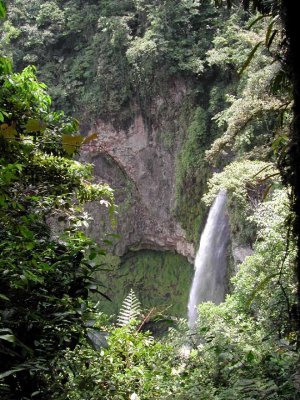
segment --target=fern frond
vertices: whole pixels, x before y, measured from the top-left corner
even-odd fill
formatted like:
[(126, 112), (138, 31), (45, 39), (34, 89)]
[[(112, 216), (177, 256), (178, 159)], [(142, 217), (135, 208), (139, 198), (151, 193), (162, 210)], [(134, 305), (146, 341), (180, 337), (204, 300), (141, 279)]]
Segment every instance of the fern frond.
[(121, 306), (119, 314), (117, 320), (117, 325), (120, 326), (124, 326), (129, 324), (132, 320), (136, 320), (139, 319), (141, 312), (141, 308), (140, 303), (135, 294), (133, 290), (131, 289), (128, 295), (124, 300)]

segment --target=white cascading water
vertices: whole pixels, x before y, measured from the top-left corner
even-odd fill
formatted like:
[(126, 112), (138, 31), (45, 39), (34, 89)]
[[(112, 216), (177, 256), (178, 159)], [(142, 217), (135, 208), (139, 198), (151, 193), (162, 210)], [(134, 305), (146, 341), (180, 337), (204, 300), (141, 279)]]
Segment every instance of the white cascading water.
[(227, 247), (229, 239), (229, 228), (228, 217), (226, 207), (226, 200), (227, 198), (225, 190), (221, 190), (214, 201), (210, 209), (205, 227), (201, 236), (199, 248), (195, 260), (195, 273), (190, 293), (188, 307), (188, 323), (190, 328), (193, 328), (197, 319), (197, 307), (201, 302), (209, 301), (218, 304), (224, 301), (226, 288), (227, 262)]

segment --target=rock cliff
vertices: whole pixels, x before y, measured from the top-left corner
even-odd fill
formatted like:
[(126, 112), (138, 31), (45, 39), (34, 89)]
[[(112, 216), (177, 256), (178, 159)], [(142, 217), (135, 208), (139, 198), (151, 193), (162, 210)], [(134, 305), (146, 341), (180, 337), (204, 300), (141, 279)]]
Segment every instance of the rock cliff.
[[(141, 111), (136, 107), (131, 125), (127, 128), (116, 128), (110, 123), (98, 119), (90, 129), (90, 133), (97, 132), (98, 137), (85, 148), (83, 148), (80, 156), (82, 160), (94, 164), (94, 168), (96, 180), (108, 182), (115, 189), (116, 202), (119, 207), (118, 211), (116, 232), (121, 235), (115, 246), (114, 253), (120, 256), (130, 249), (147, 249), (172, 250), (193, 260), (194, 250), (193, 244), (187, 241), (185, 232), (175, 219), (172, 213), (175, 202), (175, 183), (176, 157), (181, 144), (177, 144), (171, 148), (165, 145), (161, 137), (163, 131), (161, 122), (146, 123)], [(89, 210), (93, 217), (89, 232), (96, 240), (103, 223), (102, 217), (93, 206)], [(172, 101), (176, 109), (184, 97), (184, 85), (174, 85), (169, 94), (168, 104), (172, 106)], [(151, 110), (153, 116), (164, 104), (164, 98), (157, 98)], [(176, 132), (171, 133), (176, 137)]]

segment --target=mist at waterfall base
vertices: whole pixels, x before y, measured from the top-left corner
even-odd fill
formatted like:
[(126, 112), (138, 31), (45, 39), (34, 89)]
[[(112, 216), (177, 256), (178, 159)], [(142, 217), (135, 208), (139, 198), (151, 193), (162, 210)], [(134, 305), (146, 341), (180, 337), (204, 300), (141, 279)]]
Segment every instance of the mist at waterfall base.
[(188, 323), (190, 328), (193, 328), (197, 320), (197, 307), (201, 302), (209, 301), (218, 304), (224, 301), (226, 289), (227, 261), (227, 247), (229, 240), (229, 224), (226, 206), (227, 195), (225, 190), (221, 190), (218, 194), (211, 207), (208, 216), (206, 224), (201, 236), (199, 248), (195, 260), (195, 273), (190, 293), (188, 307)]

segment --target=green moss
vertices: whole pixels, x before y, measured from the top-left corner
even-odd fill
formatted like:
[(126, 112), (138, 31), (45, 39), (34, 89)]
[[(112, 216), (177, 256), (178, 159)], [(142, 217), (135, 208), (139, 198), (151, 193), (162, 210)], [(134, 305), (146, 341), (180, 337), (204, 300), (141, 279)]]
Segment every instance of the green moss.
[(153, 307), (157, 307), (161, 310), (166, 310), (167, 314), (186, 318), (187, 310), (188, 297), (193, 275), (193, 266), (189, 263), (185, 257), (172, 252), (148, 250), (142, 250), (135, 252), (130, 252), (120, 259), (112, 256), (110, 259), (105, 258), (109, 265), (109, 271), (99, 275), (100, 279), (105, 286), (103, 292), (113, 301), (109, 302), (102, 297), (98, 297), (105, 313), (117, 315), (124, 299), (132, 288), (140, 301), (143, 309), (149, 309)]
[(201, 202), (201, 198), (204, 193), (209, 172), (209, 168), (204, 159), (204, 152), (210, 142), (210, 136), (207, 121), (207, 114), (202, 107), (197, 107), (194, 112), (191, 121), (187, 130), (187, 134), (177, 159), (176, 172), (176, 200), (175, 215), (187, 233), (187, 238), (197, 244), (199, 237), (199, 229), (203, 222), (203, 218), (205, 213), (205, 207)]
[[(184, 113), (182, 127), (186, 126), (185, 133), (180, 152), (178, 154), (176, 166), (176, 205), (174, 211), (175, 216), (187, 233), (187, 238), (197, 246), (199, 241), (201, 231), (205, 222), (207, 207), (201, 200), (207, 189), (207, 182), (212, 173), (212, 167), (206, 160), (205, 153), (210, 147), (214, 140), (222, 135), (222, 130), (216, 123), (213, 118), (215, 114), (221, 110), (225, 103), (226, 93), (230, 93), (234, 92), (235, 85), (232, 78), (225, 75), (220, 72), (217, 76), (207, 74), (206, 82), (202, 81), (198, 88), (199, 92), (197, 97), (194, 93), (193, 102), (188, 103)], [(226, 161), (220, 158), (218, 165), (221, 169)]]

